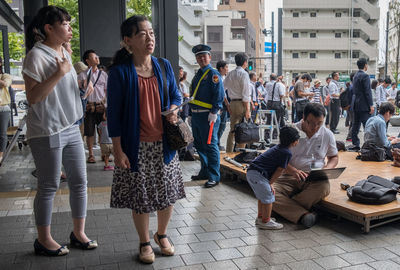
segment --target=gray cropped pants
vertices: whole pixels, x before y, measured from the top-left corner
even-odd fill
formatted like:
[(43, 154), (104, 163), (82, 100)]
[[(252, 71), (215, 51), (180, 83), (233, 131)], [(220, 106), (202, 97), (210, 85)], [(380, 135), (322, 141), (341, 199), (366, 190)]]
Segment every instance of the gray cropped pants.
[(74, 125), (58, 134), (47, 137), (33, 138), (28, 141), (36, 167), (38, 180), (37, 193), (34, 202), (34, 209), (36, 225), (41, 226), (47, 226), (51, 224), (52, 210), (54, 197), (59, 186), (60, 180), (61, 165), (63, 165), (66, 173), (70, 194), (69, 198), (72, 216), (74, 218), (85, 218), (87, 207), (87, 177), (85, 156), (82, 139), (78, 125)]

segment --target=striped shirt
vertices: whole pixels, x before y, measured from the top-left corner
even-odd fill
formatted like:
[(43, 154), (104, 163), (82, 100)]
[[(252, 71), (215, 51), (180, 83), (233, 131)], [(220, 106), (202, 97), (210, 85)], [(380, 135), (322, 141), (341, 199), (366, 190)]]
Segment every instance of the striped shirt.
[(314, 95), (311, 101), (313, 103), (321, 103), (321, 99), (320, 98), (321, 96), (321, 92), (319, 88), (312, 87), (310, 90), (310, 92), (314, 93)]

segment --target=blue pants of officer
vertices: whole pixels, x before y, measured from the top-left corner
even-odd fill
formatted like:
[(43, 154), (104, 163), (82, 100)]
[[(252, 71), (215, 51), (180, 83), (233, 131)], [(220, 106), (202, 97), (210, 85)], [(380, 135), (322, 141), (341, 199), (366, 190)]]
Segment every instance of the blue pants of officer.
[(201, 169), (198, 175), (202, 177), (209, 180), (219, 182), (220, 180), (220, 155), (218, 145), (218, 138), (217, 134), (219, 129), (220, 122), (220, 118), (219, 114), (217, 120), (214, 125), (212, 134), (211, 143), (207, 144), (208, 137), (210, 126), (208, 120), (208, 112), (204, 112), (196, 113), (192, 112), (192, 129), (194, 140), (194, 145), (199, 155), (201, 163)]

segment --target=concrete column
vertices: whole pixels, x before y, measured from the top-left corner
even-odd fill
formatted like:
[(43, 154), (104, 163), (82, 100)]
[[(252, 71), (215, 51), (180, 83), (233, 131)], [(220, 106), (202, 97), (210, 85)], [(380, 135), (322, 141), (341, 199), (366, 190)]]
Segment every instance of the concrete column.
[(162, 57), (168, 59), (170, 62), (174, 71), (176, 79), (178, 78), (179, 55), (178, 42), (178, 4), (177, 0), (170, 0), (166, 1), (162, 0), (152, 0), (152, 20), (156, 38), (156, 45), (154, 55), (158, 57)]

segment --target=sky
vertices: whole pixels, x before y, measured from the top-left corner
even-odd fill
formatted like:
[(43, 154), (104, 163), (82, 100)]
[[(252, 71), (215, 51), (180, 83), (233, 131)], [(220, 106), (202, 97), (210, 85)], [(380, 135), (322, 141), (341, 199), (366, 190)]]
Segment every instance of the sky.
[[(384, 60), (385, 42), (385, 37), (386, 17), (386, 13), (388, 9), (389, 0), (379, 0), (380, 12), (380, 23), (379, 21), (380, 29), (380, 38), (378, 47), (379, 49), (379, 58), (382, 62)], [(275, 32), (276, 34), (278, 29), (277, 26), (277, 20), (278, 8), (282, 8), (282, 0), (265, 0), (266, 13), (265, 14), (266, 25), (265, 25), (267, 29), (270, 29), (271, 25), (271, 12), (274, 12), (275, 22)], [(271, 37), (267, 37), (266, 41), (270, 41)], [(277, 39), (277, 35), (275, 39), (276, 41)], [(314, 0), (317, 1), (319, 0)]]

